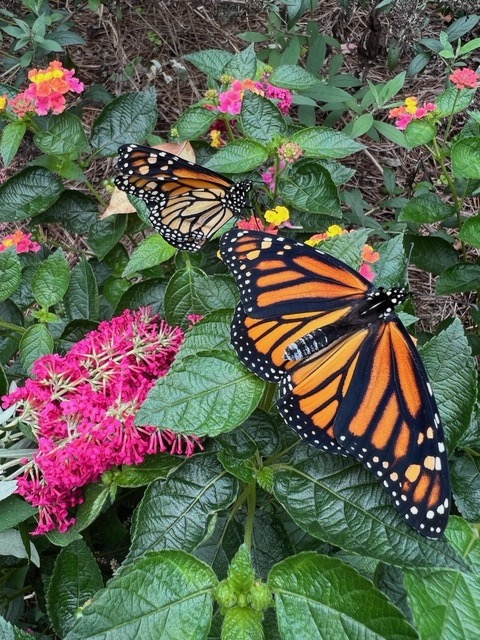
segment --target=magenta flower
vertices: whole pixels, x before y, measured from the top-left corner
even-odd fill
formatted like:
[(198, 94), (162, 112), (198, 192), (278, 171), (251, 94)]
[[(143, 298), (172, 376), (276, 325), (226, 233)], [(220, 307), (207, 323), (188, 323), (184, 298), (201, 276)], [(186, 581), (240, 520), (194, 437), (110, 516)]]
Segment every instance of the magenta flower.
[(289, 111), (292, 104), (293, 94), (287, 89), (282, 88), (266, 83), (265, 88), (265, 96), (268, 98), (273, 98), (279, 101), (277, 105), (283, 115), (286, 115)]
[(56, 528), (65, 532), (75, 521), (69, 510), (83, 501), (83, 486), (98, 481), (105, 471), (117, 466), (139, 464), (147, 455), (167, 451), (171, 453), (191, 455), (201, 444), (198, 438), (180, 436), (170, 431), (150, 426), (137, 427), (134, 423), (136, 414), (156, 380), (167, 373), (184, 337), (181, 328), (170, 326), (147, 308), (133, 312), (128, 309), (120, 316), (99, 325), (98, 329), (89, 333), (65, 355), (45, 355), (37, 361), (33, 369), (36, 379), (27, 379), (25, 386), (3, 398), (4, 408), (17, 403), (21, 421), (29, 425), (38, 443), (38, 449), (24, 473), (17, 481), (17, 492), (39, 509), (39, 523), (33, 534), (42, 534)]

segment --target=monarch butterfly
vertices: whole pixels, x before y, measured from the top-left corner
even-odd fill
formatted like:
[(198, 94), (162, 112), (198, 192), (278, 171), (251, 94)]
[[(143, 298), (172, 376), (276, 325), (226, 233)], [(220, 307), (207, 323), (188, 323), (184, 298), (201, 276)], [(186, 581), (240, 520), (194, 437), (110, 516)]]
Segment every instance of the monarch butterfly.
[(414, 343), (394, 311), (394, 306), (407, 298), (406, 290), (376, 288), (360, 274), (338, 259), (301, 243), (256, 231), (233, 229), (223, 235), (220, 245), (222, 258), (233, 274), (239, 287), (241, 300), (236, 310), (231, 331), (232, 343), (241, 361), (255, 374), (266, 380), (279, 382), (278, 408), (286, 423), (310, 444), (334, 453), (351, 454), (364, 464), (381, 482), (393, 499), (394, 506), (410, 525), (429, 538), (437, 539), (446, 527), (450, 508), (450, 488), (448, 464), (442, 425), (427, 375)]
[(171, 244), (179, 249), (197, 252), (212, 235), (233, 217), (240, 216), (247, 203), (247, 197), (252, 187), (251, 181), (234, 182), (210, 170), (183, 159), (168, 152), (134, 144), (120, 146), (118, 167), (122, 174), (115, 178), (115, 185), (120, 189), (145, 201), (153, 227)]

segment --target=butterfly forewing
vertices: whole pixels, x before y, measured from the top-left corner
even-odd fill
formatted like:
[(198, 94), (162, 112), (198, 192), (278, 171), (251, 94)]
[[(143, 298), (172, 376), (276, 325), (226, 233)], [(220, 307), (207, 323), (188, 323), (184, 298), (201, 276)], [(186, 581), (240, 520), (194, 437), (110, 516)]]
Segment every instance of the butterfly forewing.
[(118, 167), (121, 172), (115, 179), (115, 185), (122, 190), (145, 201), (153, 227), (169, 242), (177, 248), (195, 252), (226, 223), (235, 216), (240, 216), (247, 203), (248, 194), (251, 188), (251, 181), (245, 181), (236, 183), (214, 172), (164, 151), (132, 144), (120, 146)]

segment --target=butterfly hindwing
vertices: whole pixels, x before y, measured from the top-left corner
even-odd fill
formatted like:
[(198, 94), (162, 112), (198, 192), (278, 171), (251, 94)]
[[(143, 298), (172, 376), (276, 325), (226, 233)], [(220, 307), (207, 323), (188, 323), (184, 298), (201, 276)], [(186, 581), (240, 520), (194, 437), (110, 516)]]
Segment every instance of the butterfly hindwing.
[(145, 201), (153, 227), (169, 242), (177, 248), (195, 252), (227, 222), (234, 217), (240, 216), (247, 203), (247, 198), (251, 188), (251, 181), (245, 181), (236, 183), (212, 171), (164, 151), (138, 145), (131, 144), (120, 147), (118, 167), (121, 172), (115, 179), (115, 185), (122, 190)]

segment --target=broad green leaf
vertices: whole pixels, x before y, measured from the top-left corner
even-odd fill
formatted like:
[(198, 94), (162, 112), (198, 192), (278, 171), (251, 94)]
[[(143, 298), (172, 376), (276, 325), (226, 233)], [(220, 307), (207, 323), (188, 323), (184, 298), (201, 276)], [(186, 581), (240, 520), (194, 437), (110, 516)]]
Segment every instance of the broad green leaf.
[(362, 150), (364, 146), (343, 133), (334, 130), (327, 127), (310, 127), (299, 131), (292, 136), (291, 140), (299, 145), (304, 152), (305, 156), (325, 158), (342, 158)]
[(26, 632), (19, 628), (12, 625), (6, 620), (2, 617), (0, 617), (0, 632), (2, 640), (31, 640), (32, 636), (31, 634)]
[(286, 124), (280, 111), (276, 105), (270, 100), (254, 93), (250, 91), (247, 91), (242, 101), (241, 120), (242, 128), (245, 136), (255, 141), (266, 145), (270, 144), (275, 137), (285, 134), (286, 130)]
[(458, 292), (466, 292), (480, 289), (480, 265), (467, 263), (459, 263), (448, 268), (441, 274), (437, 281), (436, 288), (437, 295), (447, 295)]
[(63, 190), (62, 182), (51, 172), (41, 167), (27, 167), (5, 182), (0, 187), (0, 222), (16, 222), (37, 215), (50, 207), (58, 198)]
[(457, 252), (452, 245), (445, 239), (433, 236), (423, 236), (405, 235), (404, 240), (405, 253), (411, 255), (411, 262), (418, 267), (435, 275), (439, 275), (442, 271), (459, 262), (459, 257)]
[(188, 322), (187, 315), (192, 313), (203, 315), (210, 311), (228, 308), (234, 308), (238, 299), (238, 292), (235, 284), (229, 276), (223, 274), (211, 276), (207, 276), (204, 272), (197, 268), (190, 268), (176, 272), (169, 281), (165, 295), (165, 314), (167, 321), (171, 324), (181, 324), (185, 326)]
[(245, 369), (232, 351), (212, 351), (184, 358), (177, 363), (166, 376), (157, 381), (156, 385), (150, 392), (137, 417), (137, 425), (153, 425), (182, 434), (214, 437), (220, 433), (231, 430), (245, 421), (259, 403), (264, 389), (265, 383)]
[(226, 471), (243, 482), (249, 484), (254, 483), (256, 478), (255, 466), (251, 460), (243, 460), (235, 456), (230, 454), (225, 451), (220, 451), (217, 456), (222, 465)]
[(429, 224), (438, 221), (443, 220), (448, 217), (454, 215), (455, 211), (454, 206), (442, 201), (438, 195), (434, 193), (427, 193), (413, 197), (407, 204), (399, 214), (399, 221), (411, 221), (420, 224)]
[(40, 559), (38, 553), (32, 543), (28, 541), (24, 541), (20, 532), (15, 529), (11, 529), (0, 532), (0, 556), (12, 556), (19, 559), (28, 560), (38, 567), (40, 564)]
[(14, 247), (12, 247), (0, 253), (0, 281), (2, 284), (0, 290), (0, 302), (6, 300), (17, 290), (20, 285), (22, 276), (22, 271), (20, 261)]
[(72, 270), (69, 286), (64, 297), (65, 310), (69, 320), (80, 319), (92, 320), (95, 321), (99, 319), (99, 295), (97, 282), (90, 264), (83, 258)]
[(418, 637), (415, 630), (386, 596), (373, 586), (371, 581), (362, 576), (354, 569), (336, 558), (324, 556), (311, 552), (305, 552), (287, 559), (273, 567), (269, 576), (268, 584), (275, 594), (277, 618), (282, 640), (340, 638), (374, 640), (394, 638), (400, 640), (414, 639)]
[(163, 239), (159, 234), (152, 234), (143, 240), (131, 255), (128, 263), (122, 274), (123, 277), (129, 277), (143, 270), (160, 264), (168, 260), (175, 254), (177, 250)]
[[(373, 117), (370, 113), (365, 113), (358, 117), (353, 120), (348, 126), (348, 133), (352, 138), (356, 138), (361, 136), (367, 133), (371, 128), (373, 124)], [(347, 130), (344, 129), (344, 133), (347, 134)]]
[(22, 336), (19, 347), (20, 351), (20, 357), (23, 367), (30, 373), (33, 365), (41, 356), (52, 353), (54, 348), (54, 339), (44, 324), (35, 324), (30, 327), (27, 330)]
[(92, 198), (78, 191), (70, 190), (65, 190), (54, 204), (39, 217), (40, 222), (54, 222), (59, 224), (71, 233), (84, 233), (88, 231), (93, 224), (97, 222), (99, 214), (98, 209), (98, 203)]
[(464, 15), (453, 22), (449, 25), (445, 31), (448, 37), (448, 40), (453, 43), (459, 38), (463, 37), (477, 25), (480, 19), (479, 15)]
[(49, 619), (56, 634), (63, 637), (75, 624), (77, 609), (81, 607), (103, 587), (102, 575), (97, 562), (92, 553), (83, 540), (79, 540), (61, 550), (55, 562), (52, 575), (49, 581), (46, 596), (46, 602)]
[(166, 286), (164, 282), (153, 281), (139, 282), (130, 287), (121, 297), (115, 308), (115, 315), (119, 315), (126, 309), (137, 309), (141, 307), (148, 306), (152, 308), (153, 312), (161, 315), (165, 315), (164, 306), (164, 299)]
[(6, 125), (1, 134), (0, 151), (5, 167), (8, 166), (15, 156), (26, 132), (26, 123), (22, 120), (17, 120)]
[(378, 248), (380, 255), (380, 259), (373, 267), (376, 273), (375, 282), (376, 286), (382, 286), (388, 289), (397, 286), (403, 282), (406, 274), (407, 259), (405, 253), (403, 245), (403, 236), (399, 235), (381, 244)]
[(419, 120), (414, 120), (409, 123), (405, 131), (405, 140), (410, 148), (427, 144), (436, 136), (436, 128), (430, 121), (423, 119), (417, 119)]
[(369, 233), (367, 229), (360, 229), (326, 239), (316, 246), (320, 250), (330, 254), (344, 262), (354, 269), (358, 270), (362, 261), (362, 254), (364, 246), (367, 242)]
[(203, 319), (188, 330), (184, 340), (176, 357), (176, 361), (187, 356), (195, 355), (201, 352), (207, 352), (215, 350), (228, 350), (231, 341), (230, 332), (230, 325), (232, 317), (232, 312), (228, 310), (218, 310), (210, 313)]
[(438, 404), (441, 417), (444, 424), (446, 438), (449, 450), (453, 451), (457, 443), (469, 425), (476, 397), (476, 366), (461, 321), (457, 318), (443, 331), (429, 341), (420, 350)]
[(224, 66), (223, 73), (238, 79), (252, 78), (255, 76), (257, 67), (257, 62), (254, 45), (250, 44), (247, 48), (231, 57)]
[(9, 332), (8, 334), (0, 335), (0, 363), (5, 364), (18, 352), (18, 345), (21, 335), (21, 331), (24, 325), (24, 317), (21, 310), (12, 299), (8, 299), (5, 301), (0, 303), (0, 317), (5, 321), (18, 326), (20, 332)]
[(466, 450), (461, 457), (454, 458), (450, 465), (452, 488), (455, 499), (455, 504), (462, 515), (469, 521), (476, 522), (480, 521), (480, 457)]
[(155, 127), (157, 119), (156, 95), (154, 89), (150, 87), (147, 91), (123, 95), (110, 102), (102, 111), (93, 124), (90, 143), (97, 149), (97, 155), (101, 157), (115, 155), (119, 147), (127, 141), (131, 143), (142, 143)]
[(480, 215), (476, 215), (469, 218), (465, 221), (459, 234), (458, 235), (459, 238), (468, 244), (476, 248), (480, 248)]
[(38, 267), (32, 282), (32, 289), (36, 300), (41, 307), (47, 308), (59, 302), (65, 294), (69, 286), (70, 280), (70, 271), (68, 262), (62, 249), (58, 249), (53, 253)]
[(206, 74), (215, 78), (219, 78), (222, 74), (225, 66), (233, 57), (231, 53), (221, 49), (209, 49), (184, 55), (183, 58), (197, 67), (198, 69)]
[(72, 160), (68, 156), (48, 155), (41, 155), (34, 159), (30, 163), (31, 166), (39, 166), (43, 167), (65, 179), (78, 182), (87, 182), (87, 177), (78, 164)]
[(455, 86), (447, 89), (441, 94), (437, 96), (435, 100), (437, 107), (435, 114), (441, 117), (447, 116), (458, 113), (468, 107), (473, 100), (475, 94), (475, 90), (466, 89), (458, 90)]
[(427, 65), (431, 59), (431, 54), (428, 52), (421, 52), (414, 57), (410, 63), (407, 70), (407, 75), (410, 77), (414, 76), (420, 73)]
[(275, 472), (274, 494), (296, 523), (311, 535), (345, 550), (401, 567), (449, 566), (456, 568), (464, 568), (463, 561), (447, 542), (440, 540), (432, 541), (424, 537), (408, 526), (394, 508), (390, 498), (381, 485), (366, 468), (350, 459), (328, 454), (300, 444), (294, 452), (289, 465), (281, 465)]
[(210, 527), (214, 522), (217, 513), (226, 509), (233, 503), (238, 494), (238, 481), (224, 470), (213, 454), (198, 454), (183, 461), (169, 476), (167, 480), (155, 480), (147, 489), (142, 500), (135, 513), (131, 532), (132, 544), (126, 563), (130, 563), (147, 552), (169, 549), (181, 549), (185, 551), (192, 551), (210, 534)]
[(374, 120), (373, 126), (376, 130), (388, 140), (401, 147), (408, 148), (409, 146), (402, 131), (401, 131), (394, 126), (388, 123), (382, 121)]
[(341, 217), (341, 213), (338, 190), (329, 173), (322, 165), (313, 160), (305, 160), (297, 163), (285, 182), (282, 183), (281, 191), (286, 205), (291, 205), (300, 210), (335, 217)]
[(300, 92), (313, 88), (320, 84), (320, 78), (310, 73), (297, 65), (282, 65), (273, 71), (269, 79), (270, 83), (276, 86), (281, 87)]
[(116, 215), (103, 220), (97, 219), (89, 229), (88, 240), (89, 245), (99, 260), (103, 260), (107, 254), (120, 240), (124, 235), (127, 225), (127, 216), (120, 215)]
[(317, 159), (317, 162), (322, 166), (327, 169), (333, 181), (336, 186), (341, 186), (347, 183), (355, 174), (356, 170), (352, 168), (331, 160)]
[[(256, 409), (242, 425), (232, 431), (219, 435), (217, 441), (225, 451), (242, 459), (247, 459), (259, 453), (263, 458), (267, 458), (273, 455), (281, 446), (277, 425), (271, 415), (262, 410)], [(284, 428), (283, 422), (280, 428)]]
[(50, 118), (46, 120), (45, 128), (35, 134), (34, 141), (37, 147), (44, 153), (51, 155), (56, 155), (79, 154), (83, 151), (88, 150), (88, 142), (80, 119), (73, 114), (67, 111), (55, 117)]
[(218, 115), (217, 113), (209, 110), (202, 106), (192, 107), (183, 112), (183, 113), (177, 121), (175, 127), (178, 133), (178, 137), (180, 141), (188, 140), (192, 140), (200, 137), (207, 132), (210, 127), (215, 121)]
[(249, 607), (244, 607), (236, 606), (227, 610), (222, 626), (221, 636), (222, 640), (264, 640), (264, 633), (262, 623), (257, 612)]
[(15, 527), (37, 513), (37, 509), (33, 507), (23, 499), (15, 495), (11, 495), (0, 500), (0, 532), (2, 532)]
[(454, 176), (458, 178), (475, 179), (480, 179), (480, 137), (469, 137), (458, 140), (451, 148), (452, 167)]
[(125, 466), (119, 471), (114, 472), (113, 481), (118, 486), (126, 488), (136, 488), (145, 486), (158, 479), (165, 479), (173, 469), (177, 467), (182, 463), (182, 459), (168, 453), (147, 456), (143, 462), (137, 465)]
[(246, 139), (235, 141), (222, 148), (204, 164), (206, 167), (214, 171), (232, 174), (242, 173), (254, 170), (268, 159), (268, 152), (266, 148), (260, 144)]
[(476, 640), (480, 626), (480, 543), (478, 539), (478, 533), (459, 517), (451, 517), (445, 533), (453, 547), (471, 564), (472, 571), (442, 567), (426, 569), (410, 569), (405, 572), (405, 584), (408, 594), (409, 603), (413, 611), (414, 619), (422, 638), (430, 640), (443, 640), (449, 638), (461, 638), (465, 640)]
[(208, 566), (192, 556), (180, 551), (160, 551), (151, 554), (126, 567), (108, 583), (106, 588), (98, 594), (84, 611), (83, 615), (64, 640), (116, 640), (120, 637), (124, 640), (159, 640), (159, 632), (165, 640), (179, 638), (183, 640), (206, 640), (211, 623), (213, 604), (212, 593), (217, 583), (214, 573)]
[(80, 532), (87, 528), (91, 523), (95, 521), (105, 507), (107, 501), (111, 499), (112, 493), (112, 487), (99, 482), (98, 483), (89, 485), (85, 491), (84, 500), (77, 509), (76, 516), (75, 531)]

